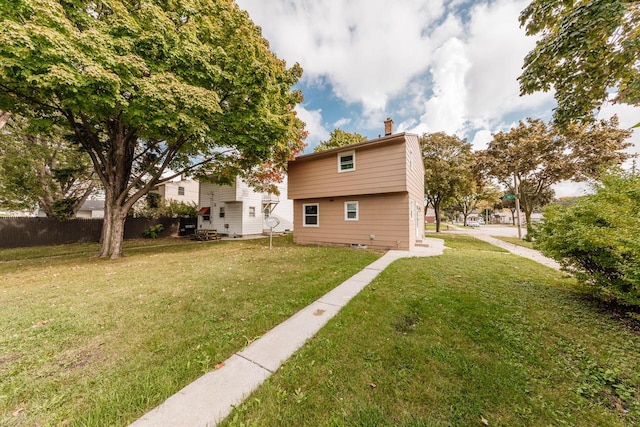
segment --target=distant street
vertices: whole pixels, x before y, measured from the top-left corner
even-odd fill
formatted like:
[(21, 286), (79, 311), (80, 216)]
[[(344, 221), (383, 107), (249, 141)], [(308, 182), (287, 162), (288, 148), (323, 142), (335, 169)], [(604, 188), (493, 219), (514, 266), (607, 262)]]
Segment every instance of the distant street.
[[(460, 230), (464, 230), (470, 233), (470, 234), (481, 233), (494, 236), (518, 237), (518, 231), (517, 227), (504, 224), (498, 225), (482, 225), (476, 228), (466, 227), (460, 226), (462, 225), (457, 225)], [(521, 230), (523, 238), (526, 234), (526, 227), (522, 225)]]
[[(514, 226), (505, 225), (481, 225), (478, 230), (483, 233), (496, 236), (517, 237), (518, 235), (518, 228)], [(522, 236), (526, 235), (526, 226), (521, 227)]]

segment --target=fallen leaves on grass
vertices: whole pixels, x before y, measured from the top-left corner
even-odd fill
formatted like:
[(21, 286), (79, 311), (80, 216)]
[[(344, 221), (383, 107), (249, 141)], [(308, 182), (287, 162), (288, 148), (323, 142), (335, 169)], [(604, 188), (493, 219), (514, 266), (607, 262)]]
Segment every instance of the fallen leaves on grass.
[(487, 425), (488, 427), (489, 423), (488, 420), (483, 417), (481, 417), (481, 422), (483, 425)]
[(43, 320), (36, 322), (33, 326), (32, 324), (32, 328), (39, 328), (44, 326), (50, 322), (54, 320), (53, 319), (49, 319), (47, 320)]
[(16, 417), (20, 415), (26, 409), (23, 407), (21, 407), (17, 409), (12, 413), (13, 417)]
[(220, 369), (225, 366), (224, 362), (221, 362), (217, 364), (216, 363), (215, 368), (216, 370)]

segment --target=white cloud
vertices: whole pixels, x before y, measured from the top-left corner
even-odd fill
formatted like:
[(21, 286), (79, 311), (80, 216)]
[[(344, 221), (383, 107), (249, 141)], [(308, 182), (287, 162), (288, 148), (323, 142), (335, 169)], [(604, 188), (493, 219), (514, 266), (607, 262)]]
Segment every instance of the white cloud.
[(483, 150), (487, 148), (488, 144), (493, 140), (493, 136), (491, 131), (487, 129), (483, 129), (476, 132), (472, 141), (471, 142), (474, 151)]
[(429, 62), (430, 41), (427, 35), (430, 27), (444, 12), (443, 0), (400, 0), (390, 3), (386, 0), (276, 0), (261, 2), (238, 0), (238, 4), (249, 11), (250, 15), (256, 23), (269, 23), (263, 26), (264, 35), (270, 42), (273, 50), (290, 63), (300, 62), (305, 72), (304, 78), (313, 81), (321, 77), (331, 83), (336, 95), (348, 103), (360, 103), (366, 115), (384, 110), (390, 97), (400, 93), (411, 78), (425, 71)]
[(334, 128), (341, 128), (351, 122), (351, 119), (349, 118), (341, 118), (333, 124)]
[(465, 86), (465, 75), (471, 65), (465, 55), (463, 42), (456, 38), (452, 38), (433, 53), (434, 63), (430, 70), (434, 80), (433, 95), (425, 105), (425, 111), (420, 120), (430, 132), (443, 131), (450, 134), (455, 133), (463, 127), (466, 115), (466, 104), (467, 92)]
[(433, 95), (424, 105), (424, 113), (417, 128), (463, 135), (471, 128), (491, 128), (500, 124), (505, 116), (511, 113), (538, 108), (551, 102), (552, 94), (542, 93), (531, 96), (520, 97), (517, 79), (521, 72), (523, 57), (535, 46), (535, 39), (526, 36), (523, 29), (519, 28), (518, 16), (529, 0), (499, 0), (491, 3), (480, 2), (470, 9), (470, 20), (463, 25), (451, 16), (432, 34), (433, 40), (441, 43), (431, 55), (432, 59), (430, 70), (433, 81)]
[(299, 118), (306, 123), (306, 129), (309, 133), (306, 140), (307, 146), (304, 152), (310, 152), (321, 141), (326, 140), (330, 137), (330, 133), (323, 125), (321, 110), (307, 110), (303, 105), (297, 105), (295, 109)]
[(471, 120), (495, 120), (508, 113), (523, 109), (535, 107), (548, 100), (551, 94), (540, 94), (533, 96), (520, 97), (517, 78), (521, 73), (523, 58), (535, 47), (535, 38), (525, 36), (524, 29), (519, 27), (518, 18), (519, 13), (528, 4), (530, 0), (500, 0), (490, 4), (484, 3), (474, 6), (471, 12), (472, 18), (468, 25), (466, 49), (469, 60), (472, 64), (466, 77), (466, 82), (469, 93), (468, 102), (469, 116)]
[[(526, 117), (541, 117), (547, 121), (554, 103), (552, 93), (540, 93), (520, 98), (518, 81), (524, 57), (535, 46), (535, 38), (526, 36), (518, 21), (518, 16), (530, 0), (357, 0), (237, 0), (239, 6), (249, 11), (251, 18), (263, 28), (263, 34), (270, 42), (272, 50), (291, 65), (298, 61), (304, 69), (303, 83), (314, 86), (314, 92), (331, 91), (324, 99), (341, 99), (340, 111), (331, 111), (331, 120), (323, 120), (323, 111), (314, 104), (313, 111), (301, 106), (297, 108), (309, 131), (308, 143), (310, 147), (329, 137), (328, 123), (364, 134), (381, 133), (383, 119), (389, 116), (403, 117), (396, 129), (418, 133), (442, 131), (468, 137), (476, 149), (484, 148), (493, 132), (510, 129), (510, 124)], [(617, 106), (603, 108), (601, 118), (618, 111), (622, 126), (630, 126), (640, 121), (638, 109)], [(640, 151), (640, 130), (636, 130), (632, 139), (635, 153)]]

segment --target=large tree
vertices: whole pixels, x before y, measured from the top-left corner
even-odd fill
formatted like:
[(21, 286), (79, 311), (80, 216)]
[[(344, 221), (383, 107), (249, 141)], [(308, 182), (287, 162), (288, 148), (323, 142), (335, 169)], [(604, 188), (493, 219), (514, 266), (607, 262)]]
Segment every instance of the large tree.
[(0, 206), (9, 209), (16, 210), (40, 208), (48, 216), (63, 220), (74, 217), (82, 204), (95, 188), (96, 179), (89, 156), (70, 144), (65, 138), (65, 132), (58, 127), (49, 128), (46, 133), (30, 130), (27, 121), (14, 114), (0, 134)]
[(367, 140), (367, 137), (357, 133), (351, 133), (343, 130), (338, 128), (331, 132), (329, 140), (322, 141), (315, 147), (314, 152), (319, 152), (352, 144), (362, 142)]
[(461, 185), (457, 194), (453, 197), (454, 205), (459, 212), (463, 215), (463, 223), (466, 227), (468, 216), (473, 212), (482, 204), (486, 206), (491, 206), (498, 200), (500, 193), (496, 185), (484, 174), (482, 161), (483, 157), (481, 152), (472, 152), (468, 165), (469, 171), (467, 185)]
[(440, 233), (441, 215), (441, 205), (453, 200), (457, 195), (467, 193), (473, 182), (473, 176), (471, 172), (472, 159), (471, 144), (454, 135), (448, 135), (443, 132), (424, 134), (420, 137), (420, 142), (425, 171), (425, 200), (434, 207), (436, 219), (436, 231)]
[(514, 176), (518, 184), (517, 195), (529, 228), (531, 222), (531, 215), (536, 207), (541, 207), (553, 200), (552, 185), (564, 180), (582, 181), (591, 178), (597, 178), (602, 167), (620, 163), (627, 159), (629, 155), (621, 151), (630, 145), (626, 140), (630, 135), (630, 131), (618, 129), (617, 117), (608, 120), (604, 120), (590, 124), (571, 124), (562, 129), (537, 119), (528, 119), (507, 132), (500, 132), (493, 135), (493, 139), (483, 153), (483, 162), (487, 172), (505, 185), (510, 191), (514, 191)]
[(196, 173), (200, 169), (245, 172), (266, 162), (275, 169), (283, 168), (289, 158), (304, 147), (304, 124), (296, 117), (294, 106), (302, 100), (301, 92), (291, 89), (303, 72), (297, 64), (290, 68), (272, 53), (260, 30), (232, 0), (121, 1), (115, 0), (92, 1), (14, 0), (0, 12), (0, 110), (29, 116), (44, 128), (60, 124), (72, 132), (74, 142), (88, 154), (105, 191), (105, 217), (100, 256), (121, 257), (124, 222), (130, 207), (156, 184), (165, 171)]
[(555, 112), (555, 118), (561, 125), (575, 119), (593, 121), (595, 111), (606, 100), (633, 105), (640, 105), (640, 69), (637, 64), (640, 59), (640, 2), (636, 0), (533, 0), (520, 14), (520, 24), (526, 27), (527, 34), (540, 36), (535, 48), (525, 57), (523, 74), (519, 77), (522, 94), (554, 89), (558, 106)]

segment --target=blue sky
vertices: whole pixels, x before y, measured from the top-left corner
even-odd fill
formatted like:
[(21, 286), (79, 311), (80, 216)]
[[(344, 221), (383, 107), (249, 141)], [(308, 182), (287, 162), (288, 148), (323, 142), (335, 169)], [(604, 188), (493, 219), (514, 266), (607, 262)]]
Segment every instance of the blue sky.
[[(396, 130), (418, 133), (442, 131), (467, 138), (477, 150), (485, 148), (493, 133), (509, 129), (527, 117), (550, 119), (555, 102), (550, 92), (521, 97), (517, 80), (525, 55), (535, 46), (535, 39), (525, 35), (518, 22), (518, 16), (529, 0), (321, 0), (236, 0), (239, 6), (248, 11), (253, 21), (260, 26), (273, 51), (290, 65), (299, 62), (305, 72), (299, 86), (306, 99), (297, 109), (309, 132), (307, 151), (311, 151), (318, 142), (327, 139), (332, 129), (339, 128), (374, 138), (383, 133), (383, 122), (386, 117), (393, 118)], [(640, 108), (605, 105), (600, 114), (601, 119), (618, 113), (622, 127), (629, 127), (640, 121)], [(556, 187), (557, 195), (575, 195), (585, 187), (566, 183)], [(636, 131), (632, 139), (635, 153), (640, 151), (640, 131)]]

